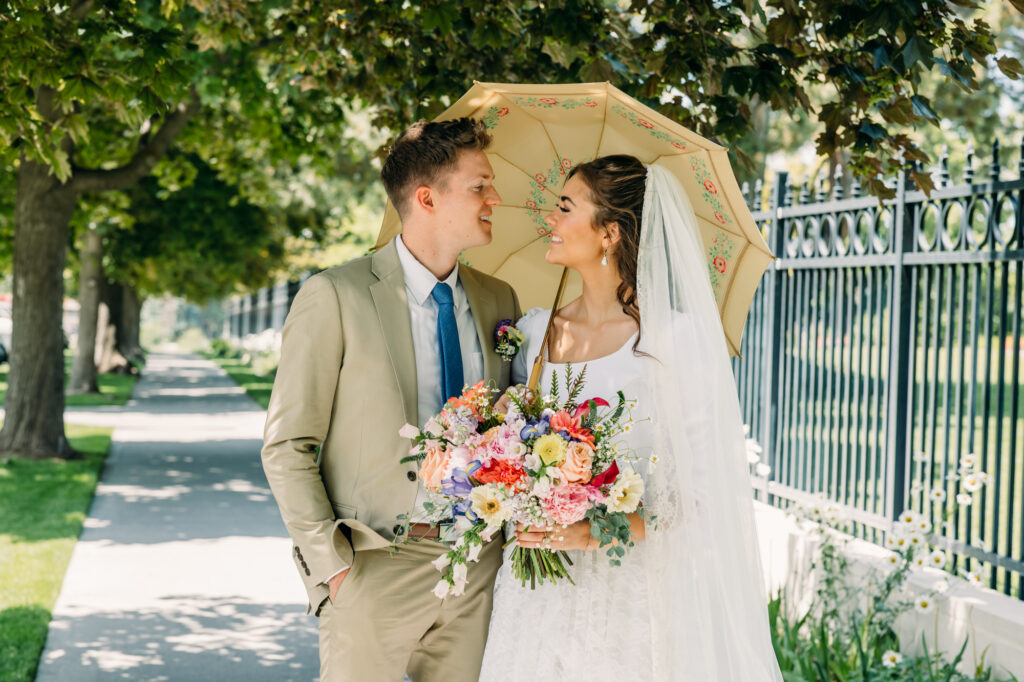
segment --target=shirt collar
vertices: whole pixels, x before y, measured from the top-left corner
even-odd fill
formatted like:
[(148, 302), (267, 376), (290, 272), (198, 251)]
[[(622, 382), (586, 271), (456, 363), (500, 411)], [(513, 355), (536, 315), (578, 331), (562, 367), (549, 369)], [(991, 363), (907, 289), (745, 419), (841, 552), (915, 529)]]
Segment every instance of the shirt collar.
[(408, 293), (418, 305), (423, 305), (431, 296), (433, 289), (438, 282), (442, 281), (450, 286), (453, 292), (455, 310), (462, 310), (467, 304), (465, 294), (459, 282), (459, 264), (457, 263), (448, 277), (443, 280), (439, 280), (421, 263), (415, 257), (407, 247), (399, 234), (394, 238)]

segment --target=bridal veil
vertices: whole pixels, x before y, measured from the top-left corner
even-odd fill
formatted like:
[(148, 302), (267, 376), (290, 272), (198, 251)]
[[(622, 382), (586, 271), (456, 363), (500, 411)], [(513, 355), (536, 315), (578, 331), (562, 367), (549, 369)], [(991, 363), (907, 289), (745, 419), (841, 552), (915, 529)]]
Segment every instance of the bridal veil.
[(653, 164), (648, 169), (638, 260), (637, 284), (641, 321), (641, 349), (653, 356), (649, 379), (653, 404), (646, 406), (653, 419), (655, 461), (647, 478), (646, 507), (657, 518), (649, 527), (645, 542), (649, 557), (646, 570), (650, 599), (654, 679), (711, 682), (781, 682), (782, 678), (771, 642), (740, 409), (721, 321), (707, 272), (707, 262), (692, 205), (673, 173)]

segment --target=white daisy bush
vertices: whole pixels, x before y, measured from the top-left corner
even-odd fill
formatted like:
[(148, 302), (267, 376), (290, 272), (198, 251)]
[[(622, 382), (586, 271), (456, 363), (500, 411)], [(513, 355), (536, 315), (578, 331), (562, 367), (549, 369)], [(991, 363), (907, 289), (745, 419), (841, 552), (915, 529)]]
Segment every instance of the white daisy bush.
[[(970, 505), (992, 478), (980, 469), (978, 458), (971, 454), (963, 456), (952, 476), (924, 476), (924, 481), (913, 481), (910, 487), (911, 499), (919, 501), (924, 510), (909, 508), (902, 511), (881, 540), (886, 550), (882, 572), (863, 578), (853, 578), (842, 546), (849, 542), (852, 522), (843, 514), (842, 508), (822, 495), (790, 509), (795, 517), (821, 538), (812, 567), (815, 573), (816, 596), (806, 615), (788, 622), (780, 595), (773, 604), (773, 636), (777, 651), (789, 650), (793, 657), (809, 657), (805, 679), (819, 679), (820, 674), (832, 679), (847, 679), (855, 671), (876, 680), (996, 680), (989, 670), (978, 669), (976, 678), (956, 672), (956, 661), (945, 659), (940, 651), (906, 656), (900, 653), (895, 623), (904, 613), (935, 619), (949, 593), (959, 585), (985, 586), (988, 576), (984, 568), (960, 569), (956, 575), (949, 572), (951, 554), (946, 550), (941, 536), (951, 534), (958, 509)], [(907, 579), (914, 574), (929, 577), (930, 590), (912, 589)], [(930, 474), (930, 457), (920, 451), (912, 457)], [(760, 462), (761, 452), (748, 445), (748, 460), (753, 468)], [(987, 544), (978, 536), (969, 544), (987, 552)]]

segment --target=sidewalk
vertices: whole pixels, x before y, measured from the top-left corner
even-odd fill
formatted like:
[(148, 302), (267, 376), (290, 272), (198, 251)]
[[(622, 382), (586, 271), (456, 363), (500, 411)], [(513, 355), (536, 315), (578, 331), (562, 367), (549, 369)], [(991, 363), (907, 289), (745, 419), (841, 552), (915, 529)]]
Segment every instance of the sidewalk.
[(115, 425), (112, 448), (84, 529), (72, 557), (55, 609), (37, 678), (37, 682), (72, 682), (95, 680), (245, 680), (315, 680), (318, 674), (316, 619), (305, 615), (306, 597), (290, 558), (291, 545), (261, 469), (259, 454), (265, 413), (213, 363), (194, 356), (152, 354), (132, 399), (125, 407), (67, 411), (67, 422)]

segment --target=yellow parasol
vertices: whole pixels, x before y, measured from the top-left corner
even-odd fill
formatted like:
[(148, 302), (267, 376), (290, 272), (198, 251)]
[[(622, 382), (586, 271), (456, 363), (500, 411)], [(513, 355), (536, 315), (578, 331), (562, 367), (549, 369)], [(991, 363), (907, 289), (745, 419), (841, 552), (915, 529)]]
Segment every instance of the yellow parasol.
[[(563, 269), (544, 260), (550, 236), (543, 218), (555, 208), (568, 171), (576, 164), (609, 154), (632, 154), (646, 164), (657, 163), (673, 172), (687, 192), (696, 214), (707, 252), (708, 270), (731, 354), (737, 354), (743, 327), (757, 285), (773, 256), (755, 224), (728, 162), (726, 149), (690, 131), (606, 83), (559, 85), (525, 85), (477, 83), (459, 100), (438, 117), (438, 121), (467, 116), (481, 119), (495, 139), (486, 152), (495, 172), (495, 186), (504, 201), (492, 213), (493, 237), (491, 244), (464, 252), (461, 261), (513, 284), (524, 309), (549, 304)], [(389, 202), (376, 245), (379, 249), (401, 231), (398, 214)], [(568, 298), (577, 297), (582, 286), (574, 272), (564, 287)]]

